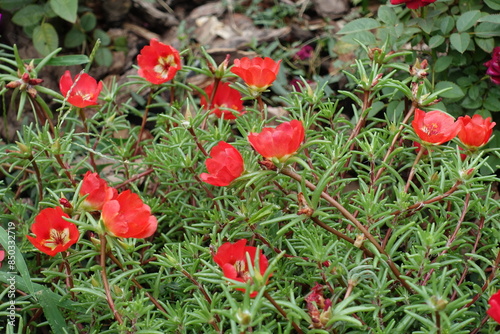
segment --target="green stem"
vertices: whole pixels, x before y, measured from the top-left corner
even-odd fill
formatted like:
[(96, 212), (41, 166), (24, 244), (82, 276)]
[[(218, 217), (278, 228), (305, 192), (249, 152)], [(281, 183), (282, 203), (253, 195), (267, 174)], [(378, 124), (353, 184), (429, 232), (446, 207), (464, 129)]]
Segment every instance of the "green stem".
[(144, 133), (147, 121), (149, 109), (152, 102), (153, 96), (156, 91), (156, 88), (151, 88), (150, 93), (149, 92), (147, 103), (144, 112), (143, 116), (140, 130), (135, 147), (134, 151), (133, 156), (137, 155), (139, 151), (141, 142), (142, 140), (143, 133)]
[(106, 238), (105, 234), (100, 234), (100, 257), (101, 275), (104, 287), (107, 302), (115, 318), (121, 326), (123, 324), (123, 320), (121, 316), (115, 307), (113, 299), (111, 293), (106, 271)]
[(407, 182), (404, 189), (404, 192), (407, 193), (409, 189), (411, 182), (412, 179), (415, 173), (416, 167), (416, 166), (426, 150), (428, 150), (423, 146), (421, 146), (419, 151), (412, 166), (408, 177)]
[[(264, 293), (264, 297), (270, 302), (285, 319), (289, 319), (287, 317), (287, 314), (277, 303), (269, 294), (266, 290)], [(303, 332), (302, 330), (295, 322), (291, 321), (291, 323), (295, 330), (298, 334), (303, 334)]]

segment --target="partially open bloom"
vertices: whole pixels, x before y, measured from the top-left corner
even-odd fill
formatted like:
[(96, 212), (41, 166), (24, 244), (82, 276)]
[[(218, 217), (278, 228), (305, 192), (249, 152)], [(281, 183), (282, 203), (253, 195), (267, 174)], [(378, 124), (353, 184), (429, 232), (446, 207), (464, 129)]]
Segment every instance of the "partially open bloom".
[[(210, 113), (215, 114), (218, 118), (231, 119), (236, 119), (237, 117), (232, 111), (226, 109), (232, 109), (238, 112), (238, 116), (243, 115), (243, 103), (240, 92), (235, 89), (231, 88), (228, 83), (220, 82), (215, 93), (213, 100), (209, 107), (205, 97), (201, 95), (200, 101), (201, 105), (207, 110), (211, 110)], [(209, 98), (213, 95), (214, 84), (213, 83), (205, 88), (205, 92)]]
[[(242, 282), (253, 281), (248, 268), (249, 265), (253, 267), (255, 271), (255, 276), (263, 276), (268, 266), (268, 260), (260, 251), (257, 255), (257, 247), (246, 246), (247, 239), (242, 239), (234, 243), (227, 242), (220, 246), (213, 258), (214, 260), (221, 268), (225, 278)], [(253, 298), (257, 295), (257, 291), (253, 291), (249, 296)], [(256, 258), (258, 258), (259, 264), (259, 269), (257, 272), (256, 263)], [(246, 253), (250, 258), (250, 263), (248, 263)], [(236, 290), (245, 291), (245, 289), (239, 288)]]
[(256, 92), (261, 92), (268, 88), (275, 80), (279, 71), (281, 60), (277, 61), (277, 62), (268, 57), (263, 58), (257, 57), (253, 58), (243, 57), (244, 58), (234, 60), (234, 65), (231, 69), (231, 72), (237, 75), (245, 81), (246, 85), (248, 85), (250, 89)]
[(497, 322), (500, 323), (500, 290), (491, 296), (488, 302), (490, 306), (491, 307), (487, 310), (487, 314), (491, 317)]
[(228, 186), (231, 182), (242, 174), (244, 170), (244, 161), (239, 151), (231, 145), (221, 140), (211, 151), (210, 154), (211, 158), (208, 158), (205, 163), (207, 167), (208, 173), (203, 173), (200, 175), (200, 179), (205, 182), (217, 186)]
[(151, 39), (150, 45), (145, 46), (137, 57), (138, 66), (139, 66), (138, 74), (153, 84), (161, 84), (173, 79), (177, 71), (182, 68), (179, 52), (174, 48), (168, 45), (162, 43), (155, 39)]
[(57, 207), (53, 208), (48, 208), (44, 209), (35, 217), (35, 221), (31, 227), (31, 231), (37, 237), (34, 237), (27, 235), (28, 240), (38, 249), (47, 255), (54, 256), (58, 253), (67, 250), (72, 245), (76, 243), (79, 237), (79, 232), (75, 224), (72, 223), (65, 220), (64, 217), (69, 218), (69, 215), (63, 212), (62, 207)]
[(248, 135), (248, 139), (253, 148), (264, 157), (269, 159), (274, 157), (281, 161), (286, 160), (291, 155), (295, 153), (299, 148), (305, 137), (305, 130), (301, 121), (293, 120), (289, 122), (285, 122), (274, 128), (263, 128), (260, 133), (251, 133)]
[(390, 1), (392, 5), (406, 4), (407, 7), (411, 9), (417, 9), (421, 7), (423, 7), (435, 2), (437, 0), (392, 0)]
[(127, 238), (146, 238), (152, 235), (157, 230), (157, 219), (151, 214), (151, 210), (149, 206), (145, 204), (137, 194), (133, 193), (129, 190), (126, 190), (113, 199), (105, 203), (102, 209), (102, 213), (101, 218), (108, 232), (113, 236)]
[(102, 210), (103, 205), (107, 202), (115, 198), (117, 194), (117, 190), (115, 188), (109, 187), (106, 181), (100, 178), (98, 174), (88, 171), (84, 176), (82, 184), (80, 188), (79, 195), (82, 196), (88, 195), (83, 201), (81, 206), (84, 210), (93, 211)]
[(103, 85), (101, 80), (99, 83), (92, 77), (86, 73), (77, 74), (75, 77), (74, 82), (71, 76), (70, 71), (66, 71), (60, 79), (59, 85), (61, 93), (69, 103), (76, 107), (81, 108), (93, 105), (98, 105), (97, 101)]
[(466, 146), (470, 148), (476, 149), (486, 144), (489, 140), (492, 134), (493, 128), (496, 124), (495, 122), (491, 122), (491, 118), (489, 117), (485, 119), (481, 116), (475, 113), (472, 118), (467, 115), (463, 117), (459, 117), (462, 121), (463, 125), (462, 129), (458, 133), (458, 137), (462, 143)]
[(500, 47), (495, 47), (493, 50), (492, 55), (492, 59), (485, 63), (483, 64), (488, 67), (486, 74), (490, 76), (490, 80), (494, 83), (498, 85), (500, 85)]
[(426, 112), (417, 108), (415, 111), (415, 115), (412, 124), (413, 129), (423, 142), (430, 144), (439, 145), (448, 141), (454, 138), (462, 128), (462, 122), (460, 119), (456, 121), (453, 117), (441, 111), (437, 110)]

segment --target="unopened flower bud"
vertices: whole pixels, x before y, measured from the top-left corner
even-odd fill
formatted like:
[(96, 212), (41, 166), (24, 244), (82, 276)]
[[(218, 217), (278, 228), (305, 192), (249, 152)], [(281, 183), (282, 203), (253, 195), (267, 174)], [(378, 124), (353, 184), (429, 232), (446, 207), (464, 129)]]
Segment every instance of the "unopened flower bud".
[(236, 316), (236, 317), (241, 325), (249, 325), (251, 322), (251, 313), (249, 312), (251, 311), (238, 309)]

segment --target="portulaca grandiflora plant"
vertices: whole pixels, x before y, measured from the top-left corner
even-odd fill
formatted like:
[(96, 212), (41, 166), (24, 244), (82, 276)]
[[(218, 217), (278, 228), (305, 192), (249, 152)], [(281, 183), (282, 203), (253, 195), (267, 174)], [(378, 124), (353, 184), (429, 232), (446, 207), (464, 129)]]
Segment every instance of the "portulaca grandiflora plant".
[[(500, 321), (499, 262), (500, 227), (497, 164), (499, 153), (495, 116), (483, 107), (453, 110), (463, 90), (486, 99), (498, 95), (500, 52), (494, 45), (481, 57), (466, 60), (483, 71), (480, 90), (457, 81), (441, 59), (468, 53), (456, 39), (484, 22), (495, 24), (489, 7), (462, 12), (449, 31), (433, 35), (435, 28), (412, 29), (413, 37), (383, 27), (378, 23), (395, 19), (404, 27), (437, 21), (454, 5), (449, 1), (394, 1), (379, 8), (378, 17), (353, 20), (338, 35), (358, 46), (358, 56), (342, 74), (348, 83), (340, 90), (327, 78), (317, 83), (305, 78), (288, 85), (292, 75), (288, 64), (297, 51), (279, 58), (270, 53), (215, 62), (202, 48), (180, 50), (152, 38), (136, 58), (136, 72), (125, 84), (105, 83), (89, 75), (92, 54), (80, 72), (66, 71), (59, 81), (59, 90), (44, 87), (43, 77), (49, 65), (76, 65), (83, 57), (60, 56), (57, 50), (38, 62), (23, 58), (15, 47), (3, 45), (0, 80), (3, 105), (17, 108), (19, 119), (25, 119), (14, 141), (5, 143), (0, 155), (2, 266), (0, 276), (3, 286), (0, 327), (4, 333), (497, 333)], [(200, 88), (187, 80), (192, 73), (209, 77), (209, 86)], [(435, 53), (426, 43), (436, 43), (450, 39), (451, 47)], [(315, 50), (306, 48), (297, 57), (309, 57)], [(355, 28), (369, 22), (379, 24), (365, 30)], [(479, 35), (474, 43), (487, 49), (486, 42)], [(126, 93), (131, 99), (117, 100)]]

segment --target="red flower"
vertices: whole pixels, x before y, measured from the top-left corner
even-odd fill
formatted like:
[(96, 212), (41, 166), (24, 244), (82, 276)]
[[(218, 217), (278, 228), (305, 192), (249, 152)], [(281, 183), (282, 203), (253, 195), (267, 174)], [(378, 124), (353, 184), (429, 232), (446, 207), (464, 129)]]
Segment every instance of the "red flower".
[(295, 58), (297, 58), (301, 60), (304, 60), (310, 58), (313, 54), (314, 50), (312, 46), (310, 45), (305, 45), (295, 54)]
[(156, 39), (151, 39), (150, 45), (145, 46), (137, 57), (138, 66), (139, 66), (138, 74), (153, 84), (161, 84), (173, 79), (177, 71), (182, 68), (179, 52), (175, 48), (157, 41)]
[(130, 238), (146, 238), (152, 235), (157, 230), (157, 219), (151, 214), (151, 210), (149, 206), (143, 203), (139, 196), (127, 190), (119, 194), (116, 198), (109, 201), (104, 204), (101, 217), (106, 229), (113, 235), (117, 237)]
[(4, 260), (5, 256), (5, 251), (1, 250), (0, 251), (0, 269), (2, 265), (2, 261)]
[(35, 221), (31, 227), (31, 231), (37, 236), (34, 237), (27, 235), (27, 237), (32, 244), (38, 249), (47, 255), (54, 256), (58, 253), (67, 250), (72, 245), (76, 243), (79, 237), (79, 232), (75, 224), (72, 223), (65, 220), (64, 217), (69, 218), (69, 215), (63, 212), (62, 207), (56, 207), (54, 208), (48, 208), (44, 209), (35, 217)]
[(210, 155), (212, 158), (207, 159), (205, 162), (209, 173), (202, 173), (200, 176), (201, 180), (215, 186), (228, 186), (231, 182), (242, 174), (244, 170), (244, 161), (239, 151), (231, 145), (223, 141), (221, 141), (211, 150)]
[(487, 314), (491, 317), (497, 322), (500, 323), (500, 290), (491, 296), (488, 302), (490, 306), (491, 307), (487, 310)]
[(301, 121), (293, 120), (292, 121), (283, 123), (275, 128), (265, 128), (259, 133), (250, 133), (248, 136), (248, 140), (256, 151), (264, 157), (269, 159), (274, 157), (282, 161), (286, 160), (288, 157), (296, 152), (304, 139), (305, 134), (305, 130)]
[(462, 128), (462, 122), (459, 118), (455, 123), (455, 119), (451, 116), (438, 110), (431, 111), (427, 113), (419, 109), (416, 109), (414, 119), (412, 123), (413, 129), (423, 142), (431, 144), (439, 145), (454, 138)]
[[(212, 109), (210, 113), (215, 114), (218, 118), (231, 119), (235, 119), (238, 117), (230, 111), (225, 109), (226, 108), (234, 109), (239, 112), (238, 116), (243, 115), (243, 103), (240, 92), (235, 89), (231, 88), (228, 83), (220, 82), (218, 85), (216, 92), (210, 107), (207, 105), (207, 101), (205, 97), (201, 95), (200, 101), (201, 105), (207, 110)], [(212, 96), (213, 92), (214, 85), (213, 83), (204, 90), (209, 99)]]
[[(242, 239), (234, 243), (227, 242), (220, 246), (213, 259), (221, 268), (225, 278), (242, 282), (252, 281), (248, 268), (248, 264), (246, 254), (248, 253), (250, 260), (250, 265), (255, 268), (255, 258), (258, 257), (259, 261), (259, 270), (260, 276), (263, 276), (268, 266), (268, 260), (262, 253), (257, 254), (257, 247), (246, 246), (247, 239)], [(249, 296), (253, 298), (257, 295), (257, 291), (253, 291)], [(244, 292), (246, 290), (238, 287), (237, 290)], [(255, 275), (258, 275), (257, 270)]]
[(254, 58), (243, 57), (242, 59), (234, 59), (234, 65), (231, 69), (232, 72), (242, 78), (251, 89), (256, 92), (261, 92), (266, 89), (274, 82), (279, 71), (281, 60), (276, 62), (272, 59), (267, 57), (263, 58), (258, 57)]
[(407, 7), (411, 9), (417, 9), (421, 7), (423, 7), (435, 2), (437, 0), (392, 0), (390, 1), (392, 5), (406, 4)]
[(107, 202), (113, 199), (117, 196), (117, 191), (115, 188), (109, 187), (105, 180), (101, 179), (97, 173), (92, 173), (89, 170), (84, 176), (82, 184), (80, 188), (79, 195), (82, 196), (88, 195), (82, 202), (81, 206), (84, 210), (93, 211), (102, 210), (103, 205)]
[(494, 83), (498, 85), (500, 85), (500, 47), (495, 47), (493, 50), (492, 55), (492, 59), (485, 63), (483, 64), (488, 67), (486, 74), (490, 76), (490, 80)]
[(473, 148), (477, 148), (482, 146), (486, 144), (489, 140), (492, 134), (493, 128), (496, 124), (495, 122), (491, 122), (491, 118), (490, 117), (483, 119), (480, 115), (476, 114), (472, 118), (467, 115), (463, 117), (459, 117), (462, 121), (463, 125), (462, 129), (458, 133), (458, 137), (462, 143), (468, 147)]
[(76, 74), (74, 82), (69, 71), (67, 70), (60, 79), (59, 83), (60, 91), (67, 101), (75, 107), (82, 108), (93, 105), (98, 105), (97, 100), (103, 86), (102, 81), (97, 82), (95, 79), (86, 73)]

